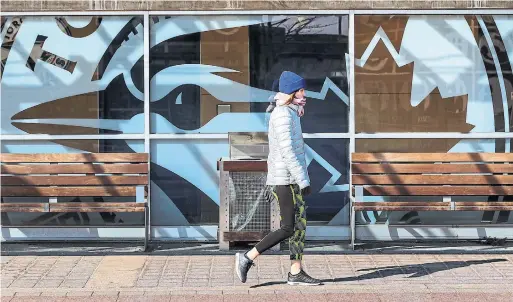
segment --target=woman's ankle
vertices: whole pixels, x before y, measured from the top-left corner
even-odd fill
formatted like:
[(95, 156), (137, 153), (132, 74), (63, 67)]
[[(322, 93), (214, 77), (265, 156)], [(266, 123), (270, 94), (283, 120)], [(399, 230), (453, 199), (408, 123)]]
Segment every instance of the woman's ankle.
[(252, 261), (256, 259), (257, 258), (259, 254), (257, 250), (256, 252), (256, 249), (251, 249), (253, 250), (250, 250), (245, 253), (244, 254), (246, 258)]

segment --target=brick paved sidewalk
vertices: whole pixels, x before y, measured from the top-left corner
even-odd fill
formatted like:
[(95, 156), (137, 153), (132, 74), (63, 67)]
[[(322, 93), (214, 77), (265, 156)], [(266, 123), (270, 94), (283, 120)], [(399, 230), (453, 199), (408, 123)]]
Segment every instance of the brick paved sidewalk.
[(305, 255), (305, 268), (311, 275), (325, 280), (325, 285), (317, 287), (296, 287), (285, 285), (285, 280), (289, 265), (288, 256), (278, 255), (265, 255), (259, 258), (256, 266), (250, 271), (247, 284), (240, 283), (234, 272), (234, 256), (168, 256), (146, 255), (120, 256), (1, 256), (1, 271), (2, 301), (228, 301), (306, 301), (404, 301), (513, 301), (513, 255), (411, 255)]

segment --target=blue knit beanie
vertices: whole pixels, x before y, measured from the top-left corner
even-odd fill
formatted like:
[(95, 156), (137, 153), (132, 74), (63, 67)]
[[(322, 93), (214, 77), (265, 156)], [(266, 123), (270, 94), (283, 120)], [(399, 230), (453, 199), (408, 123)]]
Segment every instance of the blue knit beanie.
[(303, 88), (305, 88), (305, 81), (303, 78), (296, 74), (292, 72), (288, 71), (284, 71), (281, 75), (279, 81), (279, 91), (286, 94), (291, 94)]

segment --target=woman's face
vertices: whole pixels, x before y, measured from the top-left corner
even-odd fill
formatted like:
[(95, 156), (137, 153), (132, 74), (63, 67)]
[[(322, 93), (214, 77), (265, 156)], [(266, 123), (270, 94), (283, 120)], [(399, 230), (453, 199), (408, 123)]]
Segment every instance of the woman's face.
[(304, 99), (306, 96), (305, 90), (303, 89), (298, 90), (295, 94), (295, 98), (300, 99)]

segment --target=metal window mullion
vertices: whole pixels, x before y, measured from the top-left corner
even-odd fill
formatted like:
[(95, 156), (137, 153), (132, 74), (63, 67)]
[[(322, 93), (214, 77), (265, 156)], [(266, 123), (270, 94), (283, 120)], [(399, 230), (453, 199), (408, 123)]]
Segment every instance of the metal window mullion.
[(147, 215), (148, 223), (148, 227), (144, 230), (150, 234), (146, 234), (151, 242), (151, 205), (151, 157), (150, 131), (151, 133), (150, 124), (150, 75), (150, 66), (149, 62), (150, 56), (150, 31), (149, 12), (145, 11), (144, 14), (144, 20), (143, 24), (144, 28), (143, 39), (144, 56), (143, 61), (144, 95), (144, 139), (145, 153), (149, 153), (148, 166), (148, 184), (147, 203), (148, 211)]
[[(355, 151), (355, 72), (354, 64), (355, 60), (354, 56), (355, 42), (355, 16), (354, 11), (350, 11), (349, 18), (349, 27), (348, 36), (349, 48), (349, 99), (350, 103), (349, 108), (349, 132), (350, 136), (349, 149), (349, 188), (349, 194), (350, 200), (349, 209), (349, 213), (352, 213), (352, 210), (354, 199), (352, 192), (352, 155)], [(356, 227), (350, 227), (350, 234), (352, 249), (356, 236)], [(349, 221), (349, 226), (355, 226), (354, 215), (350, 214)]]

